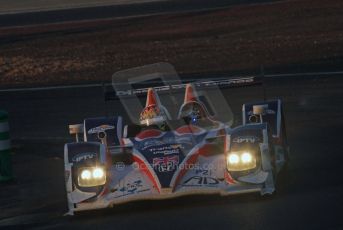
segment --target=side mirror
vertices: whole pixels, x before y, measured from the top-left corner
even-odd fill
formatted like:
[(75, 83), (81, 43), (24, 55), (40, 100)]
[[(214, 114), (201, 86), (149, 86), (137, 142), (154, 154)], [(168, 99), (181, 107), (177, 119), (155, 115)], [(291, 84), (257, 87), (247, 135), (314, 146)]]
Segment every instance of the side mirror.
[(108, 145), (107, 144), (106, 138), (107, 136), (106, 131), (101, 131), (97, 133), (98, 139), (100, 139), (102, 144)]

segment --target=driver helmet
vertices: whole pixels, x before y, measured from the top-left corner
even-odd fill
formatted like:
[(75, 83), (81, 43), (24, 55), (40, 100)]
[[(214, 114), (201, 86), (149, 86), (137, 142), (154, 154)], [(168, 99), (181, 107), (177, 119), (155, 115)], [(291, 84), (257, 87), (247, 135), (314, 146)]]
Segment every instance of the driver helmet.
[(204, 119), (208, 116), (206, 116), (206, 112), (204, 108), (199, 102), (193, 101), (191, 102), (185, 103), (181, 109), (180, 113), (180, 117), (185, 120), (186, 123), (195, 124), (200, 120)]
[(152, 125), (160, 125), (165, 123), (167, 119), (167, 117), (161, 109), (156, 105), (151, 105), (147, 107), (143, 109), (143, 110), (140, 114), (140, 124), (143, 125), (149, 126)]
[(204, 104), (200, 101), (199, 100), (197, 92), (195, 89), (194, 85), (190, 84), (187, 84), (186, 87), (185, 93), (184, 102), (179, 111), (178, 119), (182, 119), (188, 124), (197, 124), (199, 120), (204, 120), (209, 117), (208, 113)]
[(166, 109), (163, 107), (156, 92), (155, 92), (153, 88), (149, 88), (147, 95), (146, 105), (145, 107), (140, 114), (140, 116), (139, 120), (141, 125), (147, 125), (145, 126), (156, 125), (160, 127), (160, 128), (164, 126), (169, 118), (170, 116)]

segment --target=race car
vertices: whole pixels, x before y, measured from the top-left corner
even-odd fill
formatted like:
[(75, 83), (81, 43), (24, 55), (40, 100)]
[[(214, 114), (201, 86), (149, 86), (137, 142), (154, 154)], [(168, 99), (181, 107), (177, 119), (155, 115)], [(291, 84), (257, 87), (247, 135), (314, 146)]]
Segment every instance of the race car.
[[(138, 200), (164, 199), (193, 194), (216, 194), (225, 195), (254, 192), (258, 192), (262, 195), (271, 194), (275, 191), (275, 185), (278, 174), (288, 160), (288, 147), (281, 100), (273, 100), (244, 104), (242, 110), (243, 124), (233, 128), (222, 122), (214, 119), (210, 114), (204, 103), (199, 99), (195, 86), (187, 83), (183, 103), (179, 109), (177, 117), (173, 119), (167, 109), (162, 104), (157, 93), (152, 87), (147, 91), (146, 105), (139, 117), (139, 124), (124, 124), (121, 116), (91, 118), (84, 119), (83, 124), (69, 125), (70, 134), (76, 135), (76, 142), (64, 144), (65, 177), (69, 214), (79, 211), (111, 207), (118, 204)], [(80, 134), (84, 134), (83, 141), (80, 141)]]

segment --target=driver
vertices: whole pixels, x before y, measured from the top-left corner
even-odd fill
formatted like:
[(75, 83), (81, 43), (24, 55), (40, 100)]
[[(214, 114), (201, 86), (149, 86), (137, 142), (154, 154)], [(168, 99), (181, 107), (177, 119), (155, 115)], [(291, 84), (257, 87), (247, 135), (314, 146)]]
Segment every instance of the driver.
[(207, 109), (203, 103), (199, 100), (197, 93), (193, 85), (191, 84), (187, 84), (185, 93), (184, 102), (181, 107), (179, 111), (178, 119), (182, 119), (187, 125), (191, 125), (196, 126), (207, 129), (217, 128), (219, 124), (217, 121), (212, 120), (212, 119)]
[(201, 104), (197, 102), (193, 101), (191, 102), (189, 102), (183, 106), (180, 112), (180, 118), (183, 118), (184, 120), (187, 124), (196, 124), (201, 120), (207, 119), (206, 118), (206, 112)]
[(142, 112), (140, 114), (140, 124), (143, 125), (150, 126), (155, 125), (159, 126), (165, 123), (167, 119), (167, 117), (159, 107), (155, 105), (151, 105), (149, 106), (144, 108)]
[(198, 124), (199, 121), (204, 121), (208, 119), (209, 118), (209, 114), (205, 107), (202, 103), (198, 98), (197, 92), (192, 84), (187, 84), (185, 93), (184, 102), (179, 111), (178, 119), (183, 119), (186, 123), (187, 124)]
[(167, 110), (162, 106), (158, 97), (155, 91), (151, 88), (148, 91), (147, 97), (146, 106), (142, 111), (140, 114), (140, 118), (139, 120), (141, 125), (144, 125), (148, 127), (153, 128), (155, 127), (163, 131), (166, 129), (166, 124), (170, 117)]

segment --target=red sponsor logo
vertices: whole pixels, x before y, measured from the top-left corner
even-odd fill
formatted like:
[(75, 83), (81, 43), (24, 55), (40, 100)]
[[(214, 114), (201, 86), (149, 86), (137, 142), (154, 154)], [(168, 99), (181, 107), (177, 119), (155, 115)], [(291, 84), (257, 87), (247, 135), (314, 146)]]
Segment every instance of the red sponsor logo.
[(175, 155), (174, 156), (170, 156), (153, 158), (153, 168), (158, 171), (161, 172), (169, 172), (175, 170), (179, 163), (179, 156)]

